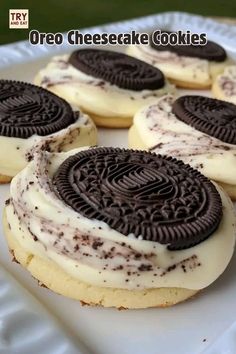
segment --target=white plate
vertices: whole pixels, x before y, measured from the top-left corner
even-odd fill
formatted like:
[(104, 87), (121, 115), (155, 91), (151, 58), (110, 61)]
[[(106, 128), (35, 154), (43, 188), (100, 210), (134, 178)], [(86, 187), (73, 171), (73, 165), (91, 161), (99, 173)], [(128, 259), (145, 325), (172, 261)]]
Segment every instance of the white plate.
[(13, 278), (1, 267), (0, 272), (0, 353), (32, 354), (32, 349), (37, 353), (42, 353), (81, 354), (89, 353), (85, 348), (78, 352), (78, 346), (75, 340), (70, 336), (66, 335), (58, 323), (44, 308), (38, 301), (17, 283), (15, 279)]
[[(39, 287), (37, 282), (25, 271), (19, 266), (11, 261), (2, 232), (1, 231), (0, 244), (0, 259), (2, 264), (53, 314), (61, 321), (76, 343), (84, 342), (90, 353), (103, 354), (196, 354), (204, 352), (210, 354), (236, 353), (236, 345), (234, 340), (236, 313), (236, 304), (235, 300), (236, 288), (236, 255), (230, 265), (224, 274), (211, 286), (194, 299), (172, 308), (124, 311), (119, 311), (112, 309), (82, 307), (78, 302), (59, 296), (44, 288)], [(166, 13), (160, 15), (94, 28), (90, 31), (127, 31), (131, 29), (146, 30), (152, 27), (199, 30), (208, 32), (208, 37), (223, 44), (230, 54), (236, 57), (235, 37), (236, 33), (236, 28), (221, 24), (195, 16), (179, 13)], [(48, 62), (48, 56), (54, 52), (61, 52), (74, 49), (70, 47), (32, 47), (26, 41), (0, 47), (0, 68), (4, 68), (1, 72), (1, 78), (17, 79), (27, 81), (32, 81), (34, 74)], [(127, 147), (127, 130), (109, 130), (99, 129), (99, 144)], [(15, 350), (18, 340), (20, 345), (30, 332), (30, 327), (24, 319), (25, 315), (23, 309), (19, 315), (22, 319), (21, 325), (24, 330), (18, 335), (14, 333), (15, 342), (13, 347), (11, 341), (8, 342), (8, 348), (0, 353), (8, 354), (21, 353)], [(41, 337), (41, 347), (39, 341), (36, 337), (37, 347), (33, 346), (31, 350), (38, 354), (44, 353), (45, 338)], [(0, 186), (0, 205), (3, 206), (3, 201), (8, 192), (8, 186)], [(0, 300), (3, 306), (9, 307), (9, 297), (3, 295)], [(28, 297), (26, 293), (19, 292), (19, 296), (24, 297), (28, 302)], [(230, 326), (229, 330), (221, 339), (217, 338)], [(50, 351), (50, 354), (64, 353), (56, 349)], [(0, 329), (4, 319), (0, 310)], [(69, 338), (65, 333), (62, 337), (66, 344)], [(11, 310), (14, 314), (15, 308), (13, 301)], [(55, 332), (59, 327), (55, 326)], [(39, 314), (43, 310), (39, 309)]]

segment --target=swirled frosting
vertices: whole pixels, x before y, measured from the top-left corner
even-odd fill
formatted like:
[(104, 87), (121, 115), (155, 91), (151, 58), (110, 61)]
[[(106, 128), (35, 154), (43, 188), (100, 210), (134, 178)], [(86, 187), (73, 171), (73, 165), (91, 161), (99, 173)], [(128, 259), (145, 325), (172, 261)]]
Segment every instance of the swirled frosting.
[(169, 250), (167, 245), (156, 242), (136, 238), (131, 233), (127, 236), (109, 226), (106, 222), (86, 217), (72, 208), (60, 198), (53, 183), (53, 179), (60, 166), (71, 156), (85, 150), (80, 149), (64, 153), (49, 153), (44, 151), (37, 153), (33, 161), (11, 181), (10, 199), (6, 203), (6, 216), (12, 233), (24, 249), (33, 254), (43, 258), (49, 258), (70, 275), (87, 283), (101, 286), (136, 290), (161, 287), (179, 287), (191, 289), (201, 289), (209, 285), (222, 273), (229, 262), (232, 255), (235, 241), (235, 223), (233, 207), (231, 202), (222, 189), (216, 186), (223, 205), (223, 215), (219, 225), (212, 235), (202, 242), (190, 248), (182, 250)]

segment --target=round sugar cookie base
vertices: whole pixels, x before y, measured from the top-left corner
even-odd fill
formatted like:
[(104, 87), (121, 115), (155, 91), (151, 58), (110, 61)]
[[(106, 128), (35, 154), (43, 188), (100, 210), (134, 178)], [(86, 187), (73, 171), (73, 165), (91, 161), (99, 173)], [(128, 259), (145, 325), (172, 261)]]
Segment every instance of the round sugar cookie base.
[(0, 184), (5, 184), (10, 183), (13, 177), (12, 176), (8, 176), (6, 175), (0, 174)]
[(209, 82), (201, 83), (191, 82), (179, 80), (168, 77), (168, 80), (173, 84), (180, 88), (181, 88), (187, 89), (206, 90), (211, 88), (211, 82), (207, 81)]
[(137, 309), (153, 307), (167, 307), (189, 299), (199, 291), (181, 288), (163, 288), (149, 289), (137, 291), (123, 289), (99, 287), (87, 284), (77, 279), (72, 277), (59, 267), (56, 263), (49, 259), (43, 259), (29, 252), (22, 247), (18, 241), (16, 236), (11, 232), (6, 216), (4, 212), (3, 221), (4, 229), (9, 248), (14, 257), (14, 259), (30, 272), (32, 276), (38, 280), (42, 284), (56, 293), (63, 295), (67, 297), (81, 301), (82, 304), (102, 306), (105, 307), (115, 307), (119, 309)]

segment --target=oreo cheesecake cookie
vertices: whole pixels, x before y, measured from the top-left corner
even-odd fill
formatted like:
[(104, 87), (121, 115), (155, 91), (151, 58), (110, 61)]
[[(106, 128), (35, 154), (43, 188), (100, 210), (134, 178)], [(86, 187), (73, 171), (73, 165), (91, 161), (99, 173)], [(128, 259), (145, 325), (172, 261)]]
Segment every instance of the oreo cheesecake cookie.
[(95, 49), (79, 49), (71, 54), (52, 58), (47, 67), (39, 72), (35, 79), (35, 83), (55, 93), (64, 98), (69, 102), (79, 105), (84, 111), (89, 113), (98, 126), (118, 128), (123, 127), (129, 127), (132, 123), (133, 116), (138, 109), (144, 105), (154, 101), (157, 98), (168, 92), (174, 92), (174, 88), (165, 79), (161, 71), (154, 67), (144, 62), (121, 53)]
[(32, 157), (36, 149), (46, 149), (53, 152), (65, 151), (85, 145), (94, 145), (96, 142), (96, 128), (90, 118), (86, 115), (80, 112), (78, 108), (70, 106), (67, 102), (54, 94), (42, 88), (27, 83), (8, 80), (0, 80), (0, 143), (1, 147), (0, 154), (0, 183), (6, 183), (23, 168)]
[(100, 147), (91, 149), (82, 148), (64, 153), (38, 152), (32, 162), (11, 181), (10, 197), (6, 202), (4, 217), (4, 228), (9, 247), (16, 260), (44, 285), (57, 293), (79, 300), (86, 304), (122, 308), (141, 308), (172, 305), (190, 298), (202, 289), (206, 288), (222, 274), (231, 259), (235, 242), (235, 217), (232, 203), (223, 190), (196, 170), (173, 158), (142, 151)]
[(232, 198), (236, 201), (236, 105), (223, 101), (201, 96), (183, 96), (175, 100), (173, 96), (169, 95), (160, 99), (156, 103), (145, 107), (138, 112), (134, 118), (134, 123), (129, 132), (129, 146), (133, 148), (139, 148), (178, 158), (189, 164), (193, 167), (197, 169), (209, 178), (216, 181), (224, 187)]
[(212, 89), (214, 97), (226, 101), (236, 104), (236, 65), (232, 65), (225, 68), (224, 72), (216, 77), (215, 81), (214, 81)]
[[(218, 74), (222, 72), (229, 63), (225, 50), (218, 44), (208, 40), (206, 45), (158, 45), (154, 43), (150, 35), (150, 45), (140, 45), (128, 47), (127, 53), (160, 69), (170, 81), (179, 87), (191, 89), (206, 89), (211, 87), (213, 80)], [(163, 32), (170, 33), (169, 31), (161, 31)]]

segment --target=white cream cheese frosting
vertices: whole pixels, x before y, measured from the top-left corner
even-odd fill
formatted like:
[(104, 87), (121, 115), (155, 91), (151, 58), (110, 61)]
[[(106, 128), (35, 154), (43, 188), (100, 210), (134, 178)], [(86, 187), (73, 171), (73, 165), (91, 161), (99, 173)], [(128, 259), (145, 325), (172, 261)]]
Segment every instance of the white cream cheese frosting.
[(61, 163), (69, 156), (83, 150), (82, 148), (64, 153), (50, 153), (43, 151), (37, 154), (34, 159), (12, 181), (10, 191), (10, 198), (6, 204), (6, 214), (8, 223), (12, 233), (24, 249), (33, 254), (43, 258), (49, 258), (70, 275), (80, 280), (93, 285), (134, 290), (163, 287), (176, 287), (192, 289), (202, 289), (212, 283), (224, 270), (232, 257), (235, 241), (235, 217), (232, 203), (220, 187), (216, 186), (222, 200), (223, 208), (223, 217), (218, 227), (208, 239), (195, 246), (185, 250), (171, 251), (166, 246), (156, 242), (146, 241), (129, 236), (125, 236), (111, 228), (104, 222), (84, 217), (63, 202), (58, 196), (52, 184), (52, 178)]
[(172, 112), (172, 105), (174, 101), (174, 96), (168, 95), (158, 100), (155, 104), (153, 104), (142, 108), (134, 117), (134, 126), (145, 147), (150, 150), (163, 155), (168, 155), (182, 160), (198, 170), (209, 178), (214, 180), (232, 185), (236, 185), (236, 145), (225, 143), (218, 139), (201, 132), (187, 124), (179, 120)]
[(120, 88), (105, 81), (86, 74), (71, 65), (68, 61), (70, 55), (59, 56), (53, 57), (48, 65), (38, 73), (35, 79), (36, 84), (53, 92), (65, 99), (69, 102), (80, 106), (85, 111), (103, 117), (118, 117), (122, 118), (133, 117), (136, 111), (144, 105), (154, 101), (159, 97), (169, 92), (174, 93), (174, 86), (166, 82), (163, 88), (155, 90), (148, 90), (136, 91)]
[(167, 51), (158, 51), (148, 46), (137, 45), (135, 46), (133, 45), (128, 47), (128, 54), (155, 66), (161, 70), (168, 78), (185, 82), (189, 82), (199, 84), (203, 84), (210, 85), (214, 77), (224, 70), (225, 66), (228, 65), (228, 59), (223, 62), (213, 62), (197, 58), (192, 57), (180, 56), (174, 53)]
[(78, 109), (72, 106), (74, 113), (77, 117), (77, 120), (66, 128), (52, 134), (44, 136), (34, 135), (26, 139), (13, 137), (0, 136), (0, 174), (5, 175), (10, 177), (14, 176), (26, 166), (36, 150), (45, 149), (56, 152), (65, 151), (86, 145), (95, 145), (97, 141), (97, 135), (96, 128), (89, 116), (81, 112), (78, 113)]
[(216, 98), (222, 99), (229, 102), (236, 104), (236, 65), (232, 65), (227, 67), (222, 74), (218, 75), (214, 83), (213, 88), (213, 92)]

